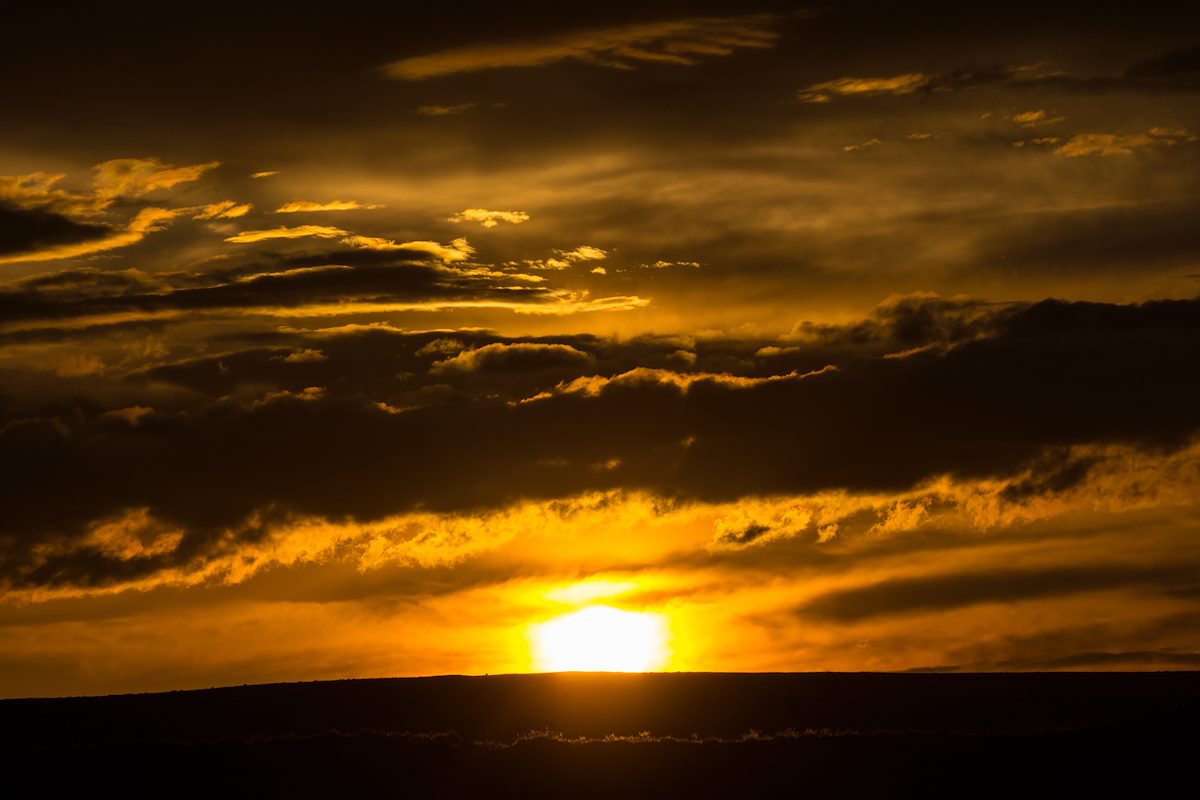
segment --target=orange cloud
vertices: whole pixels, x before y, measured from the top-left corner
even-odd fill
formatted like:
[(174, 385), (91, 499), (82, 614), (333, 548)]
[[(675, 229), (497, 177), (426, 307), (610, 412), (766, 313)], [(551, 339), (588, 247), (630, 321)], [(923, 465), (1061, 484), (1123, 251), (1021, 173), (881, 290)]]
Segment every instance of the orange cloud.
[(449, 221), (459, 223), (468, 221), (480, 223), (485, 228), (494, 228), (502, 222), (513, 224), (520, 224), (530, 219), (530, 215), (522, 211), (495, 211), (479, 208), (469, 208), (450, 216)]
[(425, 116), (444, 116), (457, 115), (465, 112), (475, 107), (476, 103), (465, 103), (451, 106), (441, 105), (424, 105), (420, 106), (416, 109), (416, 113)]
[(225, 239), (225, 241), (233, 243), (251, 243), (273, 239), (287, 239), (309, 237), (329, 238), (347, 235), (347, 231), (334, 227), (314, 225), (303, 225), (295, 227), (289, 227), (283, 226), (271, 229), (245, 231)]
[(814, 103), (828, 103), (834, 97), (859, 96), (871, 96), (884, 94), (897, 95), (911, 94), (928, 86), (929, 77), (922, 73), (908, 73), (889, 77), (865, 78), (849, 77), (813, 84), (798, 93), (798, 98), (801, 102)]
[(198, 220), (229, 219), (238, 218), (244, 216), (252, 210), (253, 205), (248, 203), (240, 204), (230, 200), (220, 202), (203, 206), (193, 218)]
[(48, 208), (69, 216), (89, 216), (105, 211), (119, 198), (137, 198), (153, 192), (196, 180), (204, 174), (220, 165), (217, 161), (180, 167), (164, 164), (156, 158), (119, 159), (102, 162), (94, 167), (93, 185), (91, 192), (73, 192), (55, 187), (66, 175), (38, 172), (17, 176), (0, 176), (0, 200), (24, 208)]
[(352, 200), (348, 201), (336, 200), (326, 202), (294, 201), (287, 203), (276, 209), (275, 213), (319, 212), (370, 209), (376, 209), (386, 207), (380, 204), (364, 204)]
[(643, 23), (574, 32), (535, 40), (505, 44), (476, 44), (394, 61), (382, 68), (389, 78), (413, 81), (460, 73), (502, 68), (528, 68), (571, 59), (620, 69), (631, 69), (635, 63), (656, 62), (687, 66), (696, 64), (702, 56), (727, 56), (741, 48), (763, 48), (772, 46), (779, 35), (772, 29), (777, 17), (759, 14), (734, 17), (691, 18), (664, 22)]
[(1145, 133), (1135, 134), (1090, 133), (1075, 135), (1064, 144), (1055, 150), (1056, 154), (1068, 157), (1130, 155), (1136, 150), (1158, 146), (1172, 146), (1185, 141), (1194, 143), (1198, 137), (1193, 132), (1182, 129), (1172, 130), (1160, 128), (1152, 128)]
[(123, 228), (103, 237), (84, 242), (56, 245), (44, 249), (0, 257), (0, 264), (48, 261), (80, 257), (127, 246), (138, 243), (150, 233), (160, 230), (181, 211), (152, 207), (143, 209)]
[(447, 263), (466, 261), (476, 251), (465, 238), (456, 238), (448, 245), (443, 245), (435, 241), (421, 240), (398, 243), (387, 238), (352, 235), (340, 240), (345, 244), (359, 248), (380, 251), (396, 251), (405, 250), (426, 252)]

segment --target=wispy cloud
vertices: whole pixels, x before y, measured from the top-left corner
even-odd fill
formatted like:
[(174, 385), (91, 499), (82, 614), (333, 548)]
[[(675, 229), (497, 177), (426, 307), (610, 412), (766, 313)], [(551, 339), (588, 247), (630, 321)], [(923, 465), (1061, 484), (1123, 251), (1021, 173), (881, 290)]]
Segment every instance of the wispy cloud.
[(450, 216), (449, 221), (458, 223), (470, 221), (479, 223), (485, 228), (494, 228), (502, 222), (513, 224), (520, 224), (530, 219), (530, 215), (522, 211), (496, 211), (479, 208), (469, 208)]
[(252, 211), (253, 205), (248, 203), (241, 204), (231, 200), (227, 200), (201, 207), (193, 218), (198, 220), (229, 219), (239, 218)]
[(502, 68), (534, 67), (571, 59), (618, 69), (630, 69), (640, 63), (658, 62), (685, 66), (697, 64), (700, 57), (729, 56), (738, 48), (763, 48), (772, 46), (779, 35), (772, 29), (778, 18), (772, 15), (757, 14), (744, 16), (689, 18), (665, 22), (643, 23), (572, 32), (540, 39), (502, 44), (482, 43), (394, 61), (384, 67), (385, 76), (403, 80), (421, 80), (459, 73)]
[(814, 84), (799, 92), (798, 99), (809, 103), (828, 103), (834, 97), (857, 96), (870, 96), (882, 94), (903, 95), (912, 93), (927, 87), (930, 77), (921, 73), (910, 73), (888, 77), (866, 78), (846, 77)]
[(244, 231), (233, 236), (227, 237), (225, 241), (233, 243), (251, 243), (273, 239), (288, 239), (308, 237), (314, 237), (329, 238), (348, 235), (348, 231), (328, 226), (308, 225), (292, 227), (282, 226), (270, 229)]
[(276, 209), (274, 213), (328, 212), (367, 209), (376, 209), (386, 207), (381, 204), (365, 204), (352, 200), (335, 200), (325, 202), (297, 201), (288, 202)]
[(807, 103), (827, 103), (838, 98), (911, 95), (917, 93), (946, 92), (999, 83), (1032, 87), (1053, 83), (1068, 86), (1079, 83), (1081, 79), (1070, 77), (1043, 64), (983, 69), (965, 68), (946, 73), (906, 73), (880, 77), (844, 77), (812, 84), (798, 92), (797, 100)]
[(448, 245), (428, 240), (419, 240), (398, 243), (385, 238), (356, 235), (350, 235), (340, 241), (344, 244), (359, 248), (383, 252), (396, 251), (416, 251), (428, 253), (446, 263), (466, 261), (476, 251), (465, 238), (456, 238)]
[(1151, 128), (1148, 132), (1135, 134), (1091, 133), (1078, 134), (1072, 137), (1064, 144), (1055, 150), (1056, 154), (1068, 157), (1130, 155), (1136, 150), (1160, 146), (1171, 146), (1184, 142), (1195, 142), (1199, 137), (1194, 132), (1182, 129)]
[(179, 167), (165, 164), (155, 158), (115, 159), (95, 165), (91, 191), (77, 192), (61, 189), (56, 186), (66, 177), (63, 173), (36, 172), (17, 176), (0, 176), (0, 200), (21, 208), (46, 208), (72, 216), (87, 216), (103, 212), (119, 199), (135, 199), (156, 191), (171, 188), (179, 184), (196, 180), (205, 173), (219, 166), (220, 162), (216, 161)]
[(476, 103), (464, 103), (455, 105), (422, 105), (417, 107), (416, 113), (425, 116), (448, 116), (461, 114), (475, 107)]
[(844, 152), (856, 152), (876, 147), (882, 144), (881, 140), (876, 137), (860, 143), (847, 145), (842, 148)]
[(152, 207), (143, 209), (123, 228), (115, 230), (107, 235), (87, 241), (60, 244), (23, 253), (18, 253), (0, 257), (0, 264), (24, 262), (39, 262), (81, 257), (138, 243), (150, 233), (162, 229), (171, 220), (178, 215), (181, 211)]
[(94, 183), (97, 197), (110, 202), (119, 197), (136, 198), (158, 190), (170, 188), (181, 183), (194, 181), (207, 172), (221, 165), (216, 161), (180, 167), (165, 164), (154, 158), (116, 159), (101, 163), (95, 167)]
[(557, 256), (543, 259), (528, 259), (518, 262), (510, 262), (507, 266), (523, 265), (535, 270), (564, 270), (576, 262), (605, 260), (608, 255), (606, 250), (585, 244), (570, 250), (556, 250)]
[(1014, 122), (1023, 127), (1036, 127), (1055, 124), (1065, 121), (1065, 117), (1059, 116), (1054, 116), (1043, 109), (1025, 111), (1013, 113), (1009, 118)]
[[(1024, 89), (1053, 88), (1073, 92), (1175, 91), (1191, 93), (1200, 90), (1196, 66), (1200, 59), (1200, 48), (1189, 48), (1135, 64), (1119, 76), (1089, 76), (1073, 75), (1043, 63), (1019, 66), (1001, 66), (986, 68), (966, 67), (943, 73), (910, 72), (878, 77), (843, 77), (811, 84), (797, 93), (797, 100), (807, 103), (827, 103), (839, 98), (910, 95), (915, 93), (948, 92), (995, 84)], [(1009, 117), (1020, 124), (1050, 124), (1053, 119), (1036, 109)]]
[(640, 265), (642, 268), (657, 269), (664, 269), (672, 267), (679, 267), (698, 268), (702, 265), (696, 261), (673, 261), (659, 260), (654, 262)]

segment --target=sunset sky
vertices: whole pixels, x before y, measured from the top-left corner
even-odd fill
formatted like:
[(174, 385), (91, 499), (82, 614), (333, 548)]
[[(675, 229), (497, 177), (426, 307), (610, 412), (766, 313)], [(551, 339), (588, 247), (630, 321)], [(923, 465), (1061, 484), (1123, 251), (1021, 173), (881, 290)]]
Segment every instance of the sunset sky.
[(540, 625), (591, 608), (662, 630), (656, 669), (701, 671), (1159, 669), (1200, 666), (1200, 11), (1018, 3), (983, 12), (971, 4), (605, 3), (546, 11), (492, 3), (387, 7), (341, 2), (318, 13), (207, 4), (186, 24), (136, 4), (6, 11), (0, 150), (0, 697), (107, 693), (324, 678), (531, 671), (561, 663), (538, 656)]

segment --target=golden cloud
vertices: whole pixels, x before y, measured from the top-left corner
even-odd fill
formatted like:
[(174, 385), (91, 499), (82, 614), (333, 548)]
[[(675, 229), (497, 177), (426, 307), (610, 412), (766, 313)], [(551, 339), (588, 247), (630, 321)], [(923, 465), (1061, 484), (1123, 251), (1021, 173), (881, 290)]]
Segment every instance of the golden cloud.
[(84, 242), (55, 245), (39, 250), (0, 257), (0, 264), (24, 262), (38, 262), (74, 258), (123, 247), (138, 243), (150, 233), (160, 230), (182, 211), (153, 207), (143, 209), (123, 228), (100, 238)]
[(772, 28), (777, 19), (773, 15), (758, 14), (733, 17), (690, 18), (665, 22), (643, 23), (567, 33), (536, 40), (503, 44), (476, 44), (393, 61), (382, 69), (389, 78), (413, 81), (460, 73), (503, 68), (527, 68), (572, 59), (619, 69), (630, 69), (638, 62), (657, 62), (688, 66), (696, 64), (701, 56), (727, 56), (741, 48), (763, 48), (772, 46), (779, 35)]
[(347, 231), (334, 227), (314, 225), (301, 225), (303, 226), (289, 227), (283, 226), (271, 229), (243, 231), (224, 240), (233, 243), (251, 243), (274, 239), (288, 239), (310, 237), (330, 238), (348, 235)]
[(1195, 142), (1199, 137), (1194, 132), (1183, 129), (1165, 129), (1155, 127), (1144, 133), (1134, 134), (1090, 133), (1079, 134), (1072, 137), (1064, 144), (1055, 150), (1056, 154), (1068, 157), (1130, 155), (1136, 150), (1158, 146), (1171, 146), (1184, 142)]
[(55, 187), (66, 174), (38, 172), (17, 176), (0, 176), (0, 200), (24, 209), (47, 208), (69, 216), (89, 216), (105, 211), (119, 198), (137, 198), (152, 192), (195, 180), (221, 164), (217, 161), (180, 167), (165, 164), (154, 158), (119, 159), (102, 162), (94, 167), (93, 187), (91, 192), (73, 192)]
[(799, 92), (797, 97), (801, 102), (814, 103), (828, 103), (834, 97), (887, 95), (903, 95), (910, 94), (927, 87), (930, 77), (922, 73), (907, 73), (889, 77), (864, 78), (846, 77), (824, 82), (813, 84)]
[(249, 213), (254, 206), (248, 203), (240, 204), (231, 200), (224, 201), (203, 206), (199, 210), (192, 218), (199, 220), (226, 219), (239, 218)]
[(345, 244), (359, 248), (380, 251), (418, 251), (427, 253), (446, 263), (466, 261), (476, 251), (465, 238), (456, 238), (447, 245), (428, 240), (419, 240), (398, 243), (387, 238), (352, 235), (340, 240)]
[(451, 106), (441, 105), (421, 105), (416, 110), (417, 114), (425, 116), (444, 116), (457, 115), (465, 112), (476, 106), (476, 103), (465, 103)]
[(494, 228), (502, 222), (513, 224), (520, 224), (530, 219), (530, 215), (522, 211), (496, 211), (479, 208), (468, 208), (451, 216), (448, 221), (459, 223), (468, 221), (480, 223), (485, 228)]
[(326, 202), (294, 201), (285, 204), (276, 209), (274, 213), (326, 212), (331, 211), (340, 211), (382, 208), (386, 206), (379, 204), (365, 204), (354, 201), (335, 200)]

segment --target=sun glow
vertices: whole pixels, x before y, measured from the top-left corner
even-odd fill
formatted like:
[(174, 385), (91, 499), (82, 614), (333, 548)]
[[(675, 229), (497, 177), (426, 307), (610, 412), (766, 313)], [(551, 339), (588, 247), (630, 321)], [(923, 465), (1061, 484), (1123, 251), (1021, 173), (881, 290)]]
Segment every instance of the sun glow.
[(666, 622), (660, 614), (625, 611), (606, 606), (592, 606), (553, 619), (534, 627), (531, 632), (534, 669), (541, 671), (589, 671), (640, 672), (664, 668), (668, 655)]

